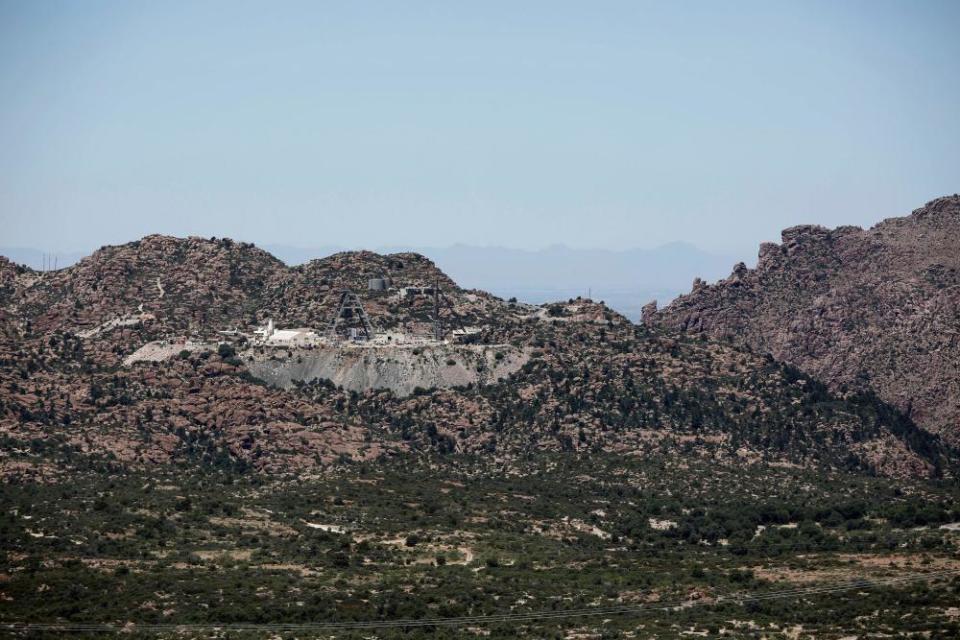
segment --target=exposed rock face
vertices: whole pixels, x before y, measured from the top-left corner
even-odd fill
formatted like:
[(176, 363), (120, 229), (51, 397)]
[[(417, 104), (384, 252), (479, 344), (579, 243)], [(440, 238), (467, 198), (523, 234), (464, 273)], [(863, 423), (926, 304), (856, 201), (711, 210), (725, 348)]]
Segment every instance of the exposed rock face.
[(641, 316), (641, 320), (642, 324), (647, 325), (651, 324), (653, 322), (658, 310), (657, 301), (653, 300), (642, 307)]
[(328, 380), (347, 390), (363, 392), (372, 389), (388, 389), (400, 396), (410, 395), (416, 389), (446, 388), (496, 382), (518, 371), (529, 358), (529, 352), (509, 345), (477, 346), (438, 345), (419, 348), (365, 347), (350, 348), (324, 347), (293, 350), (289, 357), (277, 358), (270, 352), (260, 355), (251, 355), (246, 365), (253, 375), (275, 386), (291, 389), (295, 381), (308, 382), (318, 378)]
[(832, 389), (874, 389), (879, 396), (909, 414), (916, 423), (960, 445), (960, 195), (936, 199), (906, 217), (889, 219), (867, 230), (848, 226), (832, 230), (808, 225), (785, 229), (781, 244), (763, 243), (756, 270), (737, 265), (731, 277), (710, 286), (700, 287), (644, 319), (650, 324), (718, 337), (729, 337), (795, 365), (828, 383)]

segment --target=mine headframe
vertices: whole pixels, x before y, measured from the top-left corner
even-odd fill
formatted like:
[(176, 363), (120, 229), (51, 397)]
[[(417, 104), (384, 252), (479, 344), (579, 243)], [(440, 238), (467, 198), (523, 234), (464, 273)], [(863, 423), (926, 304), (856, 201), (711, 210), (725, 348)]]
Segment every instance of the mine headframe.
[(434, 339), (438, 341), (442, 341), (445, 335), (444, 322), (441, 316), (441, 309), (444, 307), (449, 310), (449, 314), (461, 331), (466, 331), (462, 321), (453, 304), (440, 288), (439, 279), (434, 283), (433, 292), (433, 327)]
[(332, 339), (344, 338), (364, 340), (372, 340), (375, 336), (375, 332), (371, 322), (358, 296), (349, 289), (345, 289), (341, 293), (336, 313), (331, 321), (328, 331), (328, 336)]

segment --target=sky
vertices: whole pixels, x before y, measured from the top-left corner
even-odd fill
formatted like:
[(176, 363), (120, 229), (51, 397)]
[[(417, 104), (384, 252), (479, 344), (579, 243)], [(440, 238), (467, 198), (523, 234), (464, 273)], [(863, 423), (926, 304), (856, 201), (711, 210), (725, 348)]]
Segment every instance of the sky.
[(487, 245), (532, 249), (553, 245), (615, 249), (688, 241), (706, 250), (755, 254), (759, 241), (779, 239), (780, 229), (800, 223), (870, 225), (960, 189), (960, 2), (816, 2), (533, 2), (242, 2), (37, 2), (0, 0), (0, 245), (68, 251), (124, 242), (152, 233), (229, 237), (264, 244), (345, 247)]

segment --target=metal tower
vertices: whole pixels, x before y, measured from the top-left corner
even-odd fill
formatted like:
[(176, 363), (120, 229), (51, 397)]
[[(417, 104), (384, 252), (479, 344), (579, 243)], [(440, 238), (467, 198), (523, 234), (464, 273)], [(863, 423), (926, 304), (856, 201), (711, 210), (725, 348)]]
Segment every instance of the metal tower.
[(357, 295), (349, 289), (342, 291), (336, 314), (333, 318), (328, 330), (328, 335), (332, 340), (339, 337), (354, 338), (369, 340), (375, 338), (375, 332), (371, 322)]

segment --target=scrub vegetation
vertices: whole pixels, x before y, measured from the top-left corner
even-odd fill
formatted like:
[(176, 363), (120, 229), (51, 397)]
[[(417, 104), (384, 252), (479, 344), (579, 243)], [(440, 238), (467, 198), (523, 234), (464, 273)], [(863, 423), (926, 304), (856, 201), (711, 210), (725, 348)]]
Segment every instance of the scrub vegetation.
[[(601, 455), (584, 458), (547, 454), (530, 458), (510, 476), (461, 460), (454, 466), (440, 457), (343, 466), (335, 477), (273, 477), (200, 466), (137, 471), (86, 472), (65, 483), (3, 485), (0, 531), (4, 544), (1, 621), (135, 624), (128, 631), (135, 636), (182, 637), (182, 631), (148, 627), (166, 623), (209, 625), (248, 623), (267, 626), (245, 631), (190, 628), (190, 634), (206, 637), (265, 637), (270, 625), (480, 616), (612, 607), (645, 607), (649, 610), (597, 617), (328, 632), (286, 632), (280, 637), (396, 638), (514, 637), (547, 638), (683, 637), (687, 632), (743, 637), (762, 629), (768, 637), (833, 637), (885, 630), (954, 638), (960, 577), (740, 603), (716, 599), (733, 594), (755, 594), (959, 570), (958, 534), (947, 525), (960, 520), (956, 488), (941, 482), (896, 482), (871, 476), (758, 465), (748, 468), (665, 457), (641, 460)], [(24, 637), (61, 637), (57, 631), (29, 631)]]

